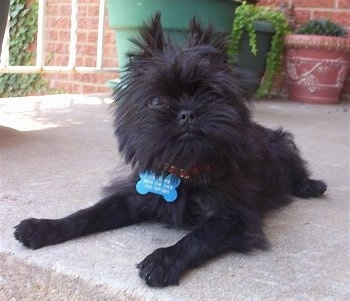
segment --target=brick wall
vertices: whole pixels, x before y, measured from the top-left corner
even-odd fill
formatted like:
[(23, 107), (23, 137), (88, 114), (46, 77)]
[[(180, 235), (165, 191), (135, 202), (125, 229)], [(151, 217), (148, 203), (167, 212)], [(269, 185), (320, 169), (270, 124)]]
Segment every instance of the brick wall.
[[(45, 50), (46, 56), (45, 63), (49, 66), (64, 66), (68, 64), (69, 56), (70, 26), (71, 4), (71, 0), (59, 0), (61, 1), (48, 0), (46, 8), (47, 12), (45, 28)], [(78, 38), (77, 49), (77, 66), (95, 67), (96, 63), (98, 24), (99, 4), (99, 0), (79, 0), (78, 5), (78, 30), (77, 34)], [(118, 73), (73, 73), (69, 74), (63, 73), (53, 73), (44, 76), (49, 80), (49, 86), (67, 93), (89, 93), (112, 92), (106, 85), (107, 81), (118, 77)], [(115, 40), (114, 42), (114, 32), (108, 27), (107, 18), (106, 19), (105, 27), (104, 56), (103, 65), (107, 67), (117, 67)]]
[[(70, 17), (70, 0), (59, 0), (61, 1), (47, 0), (47, 6), (46, 31), (46, 63), (49, 65), (65, 65), (68, 63), (69, 51)], [(94, 66), (96, 62), (98, 17), (98, 0), (79, 0), (78, 41), (77, 66)], [(347, 27), (350, 33), (350, 0), (293, 0), (295, 5), (297, 21), (299, 24), (312, 18), (327, 17)], [(117, 73), (83, 74), (50, 74), (46, 76), (51, 87), (70, 93), (87, 93), (110, 92), (111, 90), (106, 87), (106, 81), (118, 77)], [(108, 26), (106, 17), (105, 31), (104, 54), (104, 66), (117, 67), (116, 50), (113, 31)], [(342, 94), (342, 98), (350, 99), (350, 73)], [(261, 0), (260, 5), (276, 6), (280, 5), (281, 0)], [(285, 0), (287, 2), (292, 2), (292, 0)]]
[[(292, 3), (295, 5), (295, 9), (297, 24), (303, 23), (313, 18), (326, 18), (330, 19), (335, 22), (344, 26), (348, 31), (348, 37), (350, 37), (350, 0), (285, 0), (284, 2), (288, 3)], [(350, 100), (350, 72), (349, 72), (344, 88), (342, 92), (341, 98), (348, 100)], [(282, 1), (280, 0), (260, 0), (259, 5), (275, 6), (279, 6)]]

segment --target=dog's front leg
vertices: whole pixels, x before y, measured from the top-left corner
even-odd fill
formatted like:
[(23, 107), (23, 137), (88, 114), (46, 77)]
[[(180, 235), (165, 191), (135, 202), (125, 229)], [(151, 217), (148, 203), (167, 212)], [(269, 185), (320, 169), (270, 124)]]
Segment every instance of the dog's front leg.
[(133, 192), (121, 193), (107, 197), (91, 207), (78, 211), (70, 215), (60, 219), (36, 219), (32, 218), (24, 220), (15, 227), (15, 237), (25, 246), (32, 249), (37, 249), (49, 245), (57, 244), (75, 238), (89, 234), (113, 229), (125, 226), (148, 219), (147, 213), (143, 211), (142, 215), (138, 213), (144, 201)]
[(150, 286), (157, 286), (159, 287), (171, 285), (177, 285), (180, 277), (187, 269), (198, 266), (209, 259), (230, 251), (247, 252), (254, 248), (266, 248), (267, 244), (263, 233), (260, 227), (260, 218), (250, 223), (237, 215), (233, 215), (222, 218), (212, 219), (187, 235), (174, 245), (166, 248), (161, 248), (156, 250), (136, 266), (140, 269), (139, 275)]

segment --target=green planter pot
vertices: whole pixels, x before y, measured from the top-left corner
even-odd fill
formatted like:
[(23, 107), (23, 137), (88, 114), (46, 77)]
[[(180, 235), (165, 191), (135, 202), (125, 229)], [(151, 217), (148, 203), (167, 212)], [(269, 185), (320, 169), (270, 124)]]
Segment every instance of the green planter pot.
[(134, 48), (129, 39), (137, 36), (139, 28), (147, 21), (158, 11), (162, 13), (162, 25), (172, 38), (180, 42), (184, 40), (184, 34), (188, 29), (190, 19), (195, 15), (204, 24), (213, 23), (219, 31), (231, 33), (235, 8), (239, 5), (231, 0), (108, 0), (108, 10), (109, 24), (115, 31), (118, 61), (120, 67), (123, 67), (127, 61), (126, 53)]
[(256, 33), (257, 53), (256, 55), (252, 54), (250, 49), (249, 42), (249, 38), (247, 32), (243, 33), (242, 39), (239, 47), (239, 51), (237, 63), (237, 66), (247, 71), (246, 78), (246, 86), (248, 90), (254, 93), (259, 89), (260, 83), (265, 71), (267, 55), (271, 48), (271, 42), (273, 35), (275, 32), (273, 25), (271, 23), (260, 21), (255, 21), (254, 26)]

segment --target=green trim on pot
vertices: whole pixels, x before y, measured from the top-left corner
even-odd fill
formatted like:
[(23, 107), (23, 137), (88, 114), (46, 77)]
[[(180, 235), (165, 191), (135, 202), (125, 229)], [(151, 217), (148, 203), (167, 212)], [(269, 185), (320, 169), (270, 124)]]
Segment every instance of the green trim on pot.
[(108, 0), (108, 8), (109, 24), (115, 31), (118, 58), (119, 66), (123, 67), (127, 61), (126, 53), (134, 48), (129, 39), (137, 37), (139, 29), (154, 14), (158, 11), (162, 13), (162, 24), (165, 31), (174, 39), (180, 42), (184, 41), (184, 36), (188, 28), (190, 19), (195, 16), (205, 25), (210, 23), (214, 24), (217, 30), (229, 33), (231, 32), (235, 9), (239, 4), (230, 0), (126, 0)]
[(255, 30), (260, 32), (273, 34), (275, 33), (275, 29), (273, 25), (269, 22), (263, 21), (254, 21), (253, 24), (253, 28), (254, 26)]

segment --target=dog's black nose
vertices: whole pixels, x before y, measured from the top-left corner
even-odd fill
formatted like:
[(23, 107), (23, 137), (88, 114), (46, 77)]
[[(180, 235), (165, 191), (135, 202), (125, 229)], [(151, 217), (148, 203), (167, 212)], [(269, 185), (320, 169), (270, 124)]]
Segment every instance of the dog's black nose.
[(181, 110), (179, 113), (178, 117), (180, 122), (180, 124), (191, 123), (195, 118), (195, 114), (190, 110)]

